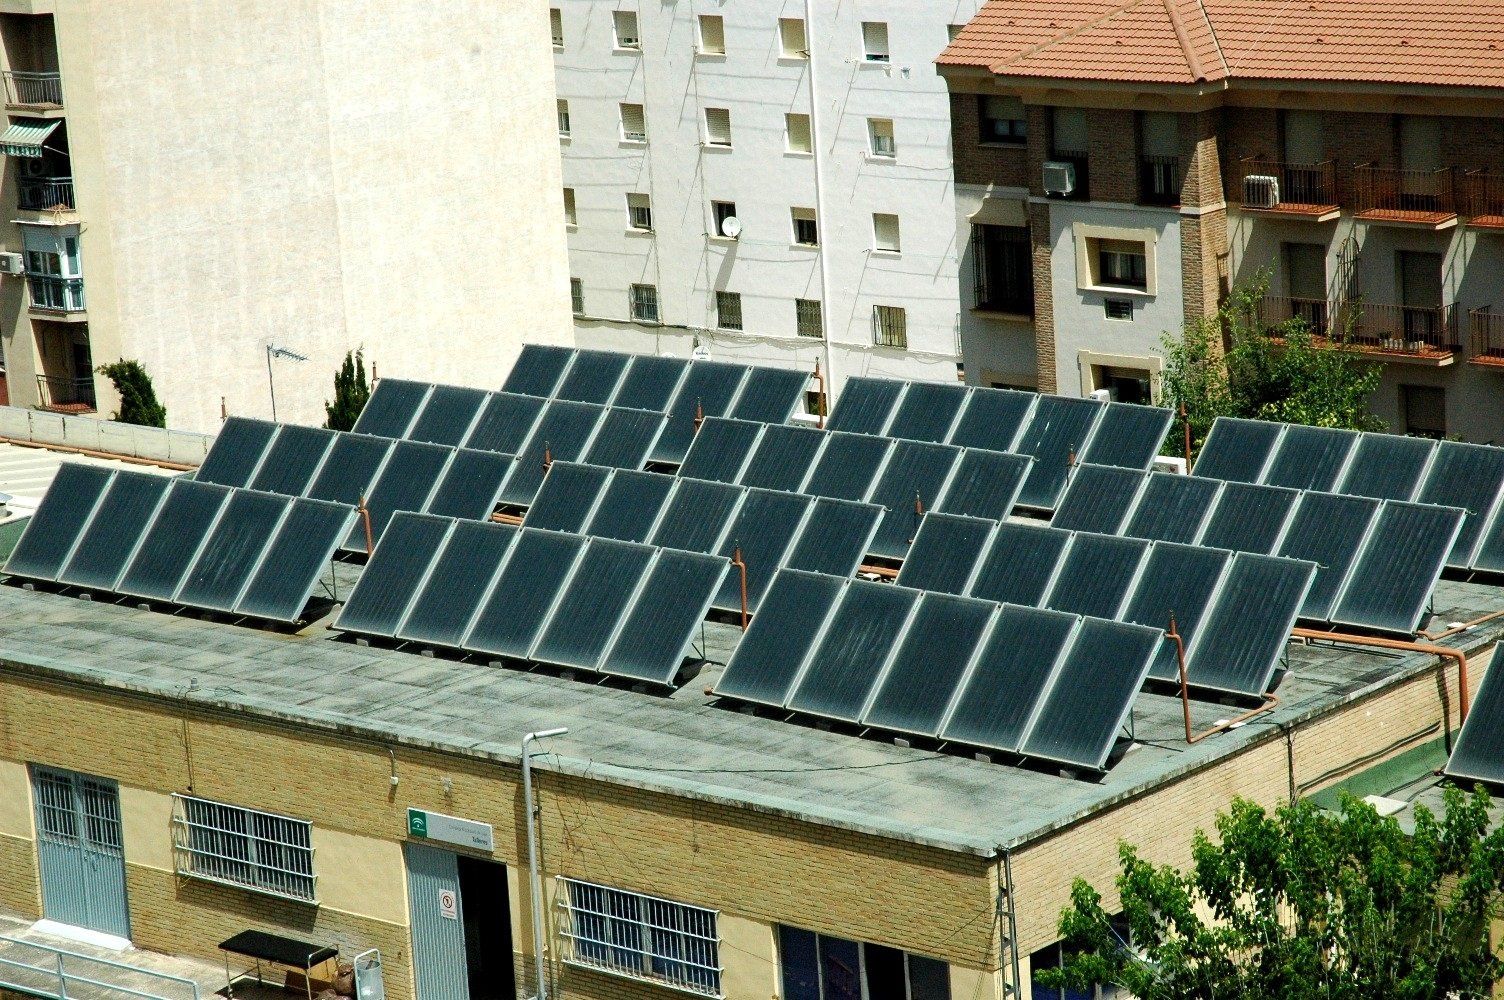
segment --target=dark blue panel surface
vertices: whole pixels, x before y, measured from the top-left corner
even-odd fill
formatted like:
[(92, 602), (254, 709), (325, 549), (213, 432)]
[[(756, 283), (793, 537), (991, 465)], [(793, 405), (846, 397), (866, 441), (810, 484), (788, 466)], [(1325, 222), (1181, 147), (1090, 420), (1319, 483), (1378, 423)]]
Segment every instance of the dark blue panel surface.
[(924, 595), (871, 704), (861, 721), (864, 725), (928, 736), (934, 736), (997, 607), (990, 602), (932, 593)]
[(454, 522), (447, 519), (401, 511), (394, 519), (387, 534), (375, 549), (336, 621), (336, 627), (343, 630), (390, 637), (395, 634), (418, 587), (443, 546)]
[(525, 505), (531, 502), (544, 476), (546, 460), (578, 461), (605, 412), (604, 408), (590, 404), (556, 400), (550, 402), (539, 418), (525, 445), (517, 452), (518, 459), (503, 489), (502, 498), (507, 503)]
[(575, 535), (524, 529), (511, 549), (501, 573), (463, 642), (463, 648), (520, 659), (526, 658), (541, 627), (585, 546), (586, 539)]
[(444, 445), (455, 446), (464, 441), (476, 416), (488, 403), (490, 394), (479, 389), (445, 385), (436, 385), (414, 423), (405, 436), (413, 440)]
[(648, 569), (654, 554), (652, 547), (604, 539), (592, 539), (532, 650), (531, 659), (561, 666), (594, 670), (606, 652), (619, 622), (629, 608), (637, 587)]
[(558, 346), (525, 344), (503, 386), (504, 391), (543, 397), (552, 396), (576, 352), (573, 348)]
[(898, 576), (899, 584), (917, 589), (952, 594), (962, 594), (973, 570), (985, 554), (994, 525), (991, 521), (932, 512), (925, 515), (914, 544)]
[(1331, 618), (1334, 622), (1412, 636), (1419, 627), (1465, 514), (1459, 509), (1389, 501), (1381, 509), (1365, 548), (1354, 565)]
[(1416, 491), (1436, 449), (1436, 442), (1428, 439), (1387, 434), (1367, 433), (1359, 436), (1359, 441), (1342, 480), (1334, 492), (1383, 499), (1410, 500)]
[(1260, 486), (1237, 482), (1226, 482), (1198, 543), (1205, 546), (1265, 554), (1272, 554), (1301, 495), (1298, 491), (1283, 488)]
[(398, 379), (386, 378), (378, 380), (352, 429), (354, 432), (392, 438), (403, 438), (407, 434), (432, 387), (430, 384)]
[(687, 650), (696, 636), (710, 599), (727, 570), (726, 561), (710, 556), (662, 549), (633, 607), (624, 620), (621, 630), (600, 666), (601, 672), (669, 685), (673, 683)]
[(613, 407), (607, 411), (582, 460), (589, 463), (614, 468), (639, 469), (645, 464), (666, 419), (662, 413)]
[(240, 417), (229, 417), (219, 431), (203, 462), (194, 474), (194, 480), (234, 487), (244, 487), (249, 485), (279, 425), (264, 421)]
[(1089, 442), (1094, 426), (1104, 411), (1104, 405), (1093, 400), (1054, 396), (1040, 396), (1037, 405), (1014, 450), (1032, 456), (1035, 460), (1019, 498), (1021, 505), (1042, 509), (1052, 509), (1059, 500), (1071, 463), (1078, 460)]
[(606, 468), (574, 463), (554, 462), (524, 519), (525, 527), (581, 533), (612, 473)]
[(369, 491), (395, 442), (390, 439), (347, 433), (338, 436), (306, 493), (310, 498), (355, 506)]
[(1210, 514), (1222, 485), (1220, 481), (1176, 474), (1152, 473), (1122, 533), (1146, 539), (1188, 543), (1194, 542)]
[(1356, 432), (1329, 428), (1291, 425), (1286, 430), (1262, 480), (1265, 484), (1304, 490), (1329, 491), (1342, 472), (1349, 453), (1356, 446), (1359, 436)]
[(416, 595), (398, 631), (400, 638), (442, 646), (456, 647), (462, 641), (472, 615), (485, 595), (518, 531), (511, 525), (474, 521), (461, 521), (456, 523), (426, 582)]
[(1109, 619), (1118, 617), (1150, 544), (1138, 539), (1081, 532), (1076, 534), (1060, 567), (1056, 580), (1044, 601), (1044, 606), (1057, 610)]
[(936, 509), (948, 513), (1001, 520), (1008, 516), (1015, 504), (1032, 464), (1032, 459), (1027, 456), (987, 451), (982, 449), (966, 449), (948, 486)]
[(694, 361), (668, 409), (668, 421), (652, 455), (652, 461), (677, 464), (684, 458), (694, 435), (697, 417), (723, 416), (727, 413), (747, 372), (744, 366), (706, 361)]
[(650, 540), (654, 545), (694, 552), (714, 552), (745, 492), (741, 488), (718, 483), (681, 479)]
[(1280, 423), (1218, 416), (1191, 470), (1198, 476), (1236, 482), (1258, 482), (1285, 426)]
[(613, 405), (662, 412), (666, 410), (689, 364), (685, 359), (647, 355), (634, 356), (617, 392)]
[(1039, 396), (1011, 390), (974, 388), (969, 393), (967, 403), (947, 443), (968, 448), (977, 448), (1000, 452), (1011, 452)]
[(799, 491), (816, 459), (817, 454), (830, 436), (827, 432), (811, 428), (789, 425), (772, 425), (767, 427), (741, 475), (741, 485), (794, 492)]
[(349, 507), (308, 499), (294, 499), (290, 510), (268, 548), (260, 566), (242, 594), (235, 610), (239, 614), (279, 621), (294, 621), (302, 614), (335, 550), (347, 534), (356, 514)]
[(1315, 562), (1319, 570), (1301, 613), (1301, 617), (1320, 622), (1328, 621), (1344, 580), (1359, 552), (1381, 503), (1376, 500), (1309, 492), (1303, 494), (1276, 555)]
[(916, 382), (910, 384), (895, 412), (891, 423), (885, 433), (890, 437), (936, 443), (945, 442), (958, 419), (969, 392), (964, 385)]
[(857, 376), (847, 380), (826, 423), (828, 430), (870, 434), (883, 434), (906, 384), (896, 380)]
[[(1234, 555), (1228, 551), (1162, 542), (1153, 547), (1129, 602), (1121, 616), (1122, 620), (1168, 631), (1171, 618), (1175, 620), (1176, 630), (1188, 648), (1213, 601), (1219, 581)], [(1165, 641), (1154, 657), (1153, 676), (1171, 680), (1179, 677), (1176, 651), (1172, 643)]]
[(1480, 538), (1483, 525), (1504, 491), (1504, 448), (1445, 441), (1439, 443), (1430, 468), (1415, 497), (1415, 502), (1461, 508), (1467, 513), (1448, 560), (1448, 565), (1460, 568), (1469, 568)]
[(729, 414), (733, 418), (764, 423), (784, 423), (794, 415), (809, 383), (809, 375), (804, 371), (759, 367), (751, 367), (748, 372), (743, 388)]
[(492, 393), (464, 443), (468, 448), (516, 454), (526, 441), (540, 415), (547, 404), (547, 400), (531, 396), (502, 393)]
[(233, 491), (224, 487), (184, 480), (175, 480), (117, 587), (120, 592), (143, 598), (170, 601), (224, 504)]
[(874, 483), (893, 443), (890, 439), (861, 434), (851, 434), (832, 432), (813, 469), (802, 491), (811, 495), (857, 501), (864, 500)]
[(1160, 451), (1173, 420), (1173, 413), (1168, 408), (1113, 402), (1108, 404), (1098, 427), (1082, 456), (1083, 462), (1142, 470), (1148, 470)]
[(1118, 533), (1124, 526), (1145, 476), (1141, 471), (1098, 465), (1080, 465), (1071, 472), (1068, 484), (1050, 521), (1052, 527), (1067, 530), (1080, 530), (1112, 534)]
[(1448, 776), (1470, 782), (1479, 781), (1494, 784), (1504, 783), (1504, 671), (1489, 670), (1485, 674), (1469, 714), (1463, 725), (1445, 770)]
[(935, 506), (962, 451), (955, 447), (904, 440), (894, 442), (889, 458), (867, 500), (884, 507), (886, 512), (873, 545), (873, 553), (890, 558), (901, 559), (907, 555), (923, 512)]
[(560, 399), (603, 405), (611, 403), (630, 359), (630, 355), (590, 350), (581, 350), (576, 353), (574, 360), (554, 394)]
[(304, 495), (312, 480), (338, 436), (337, 432), (326, 429), (282, 424), (270, 448), (266, 458), (250, 483), (251, 488), (259, 491), (294, 496)]
[(1297, 619), (1315, 571), (1313, 564), (1244, 553), (1235, 556), (1215, 605), (1200, 624), (1188, 665), (1189, 682), (1196, 686), (1256, 697), (1265, 694)]
[[(60, 582), (105, 590), (114, 590), (118, 577), (128, 562), (172, 480), (164, 476), (123, 471), (116, 474), (100, 503), (98, 513), (89, 523), (67, 563), (57, 578)], [(85, 499), (94, 494), (86, 490)]]
[(821, 498), (816, 500), (798, 540), (786, 558), (787, 565), (791, 568), (843, 577), (854, 575), (868, 549), (882, 511), (874, 505)]
[(291, 503), (291, 498), (249, 491), (237, 491), (229, 498), (223, 514), (210, 533), (192, 566), (187, 571), (174, 599), (176, 603), (224, 611), (232, 610), (273, 538), (276, 529)]
[(502, 487), (514, 461), (514, 457), (494, 452), (458, 448), (428, 502), (425, 511), (436, 515), (470, 519), (488, 519), (497, 505)]
[(748, 630), (742, 638), (715, 687), (716, 694), (772, 706), (783, 706), (798, 672), (844, 587), (843, 579), (823, 575), (784, 570), (774, 580)]
[[(422, 512), (426, 507), (428, 499), (455, 450), (443, 446), (403, 440), (397, 443), (366, 499), (372, 539), (378, 543), (393, 514), (399, 511)], [(354, 551), (366, 551), (365, 527), (363, 523), (353, 529), (345, 547)]]
[(993, 628), (978, 657), (941, 732), (942, 738), (971, 745), (1007, 751), (1016, 750), (1037, 704), (1045, 692), (1056, 665), (1077, 629), (1077, 617), (1057, 612), (1005, 605), (999, 612)]
[(718, 418), (705, 421), (696, 435), (678, 472), (679, 476), (736, 484), (765, 426), (751, 422)]
[(904, 629), (920, 592), (898, 587), (858, 580), (849, 584), (821, 641), (817, 645), (787, 705), (794, 710), (852, 722), (858, 720), (889, 656)]
[(642, 542), (647, 540), (677, 479), (661, 474), (618, 470), (611, 479), (587, 527), (587, 534), (627, 541)]
[(971, 584), (968, 596), (1008, 603), (1032, 606), (1040, 605), (1063, 553), (1072, 536), (1069, 532), (1018, 524), (1004, 523), (999, 526), (979, 571)]
[[(749, 489), (719, 549), (719, 554), (728, 560), (739, 547), (746, 570), (748, 611), (755, 612), (762, 595), (783, 563), (783, 557), (793, 544), (811, 500), (801, 495)], [(740, 610), (741, 594), (741, 572), (733, 567), (724, 580), (714, 602), (716, 607), (728, 610)]]

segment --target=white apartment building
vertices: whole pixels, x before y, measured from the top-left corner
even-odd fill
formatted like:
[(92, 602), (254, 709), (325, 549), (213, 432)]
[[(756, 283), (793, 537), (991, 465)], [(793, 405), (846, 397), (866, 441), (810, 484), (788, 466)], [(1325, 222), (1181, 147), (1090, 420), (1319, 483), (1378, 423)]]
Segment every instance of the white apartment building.
[(850, 375), (873, 374), (938, 381), (955, 380), (959, 361), (956, 232), (951, 174), (949, 97), (933, 60), (980, 5), (976, 0), (921, 5), (903, 0), (765, 0), (638, 3), (634, 0), (558, 0), (552, 10), (560, 136), (577, 342), (582, 346), (686, 354), (697, 344), (714, 357), (808, 369), (820, 361), (834, 393)]

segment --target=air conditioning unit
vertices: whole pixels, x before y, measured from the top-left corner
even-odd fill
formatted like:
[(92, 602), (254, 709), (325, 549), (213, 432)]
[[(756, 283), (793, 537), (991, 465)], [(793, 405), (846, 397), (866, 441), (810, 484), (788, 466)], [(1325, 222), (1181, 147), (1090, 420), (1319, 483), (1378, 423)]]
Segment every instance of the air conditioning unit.
[(1112, 402), (1112, 391), (1108, 388), (1099, 388), (1091, 391), (1090, 398), (1099, 402)]
[(20, 275), (24, 273), (24, 260), (22, 254), (10, 252), (0, 252), (0, 274), (15, 275)]
[(1270, 175), (1249, 175), (1243, 179), (1243, 197), (1244, 205), (1249, 208), (1272, 209), (1278, 205), (1280, 200), (1278, 178)]
[(1046, 161), (1043, 166), (1043, 187), (1047, 195), (1068, 196), (1074, 192), (1076, 179), (1075, 174), (1075, 165), (1069, 162), (1053, 161)]

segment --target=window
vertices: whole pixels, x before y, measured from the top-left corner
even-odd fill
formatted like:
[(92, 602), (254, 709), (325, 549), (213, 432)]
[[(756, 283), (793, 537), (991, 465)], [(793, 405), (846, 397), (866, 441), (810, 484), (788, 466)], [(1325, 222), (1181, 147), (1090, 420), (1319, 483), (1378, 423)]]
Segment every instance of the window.
[(1105, 240), (1097, 240), (1096, 254), (1098, 264), (1097, 285), (1111, 287), (1123, 287), (1145, 291), (1147, 285), (1147, 272), (1145, 248), (1144, 244), (1121, 240)]
[(869, 1000), (950, 1000), (949, 969), (944, 962), (879, 945), (857, 942), (780, 925), (777, 937), (782, 990), (784, 1000), (850, 1000), (865, 997)]
[(53, 311), (83, 311), (85, 307), (79, 243), (79, 230), (77, 226), (66, 227), (27, 225), (22, 227), (22, 240), (31, 306), (37, 309)]
[(643, 105), (623, 103), (620, 106), (621, 132), (622, 140), (628, 142), (645, 143), (647, 138)]
[(873, 305), (873, 329), (874, 345), (906, 349), (907, 345), (906, 330), (906, 310), (902, 307)]
[(948, 24), (947, 29), (949, 42), (954, 42), (964, 27), (964, 25), (958, 24)]
[(779, 18), (779, 25), (781, 54), (782, 58), (809, 58), (805, 27), (805, 23), (802, 19), (794, 18)]
[(992, 95), (978, 97), (980, 130), (979, 141), (983, 143), (1003, 143), (1021, 145), (1027, 141), (1027, 123), (1023, 103), (1020, 98)]
[(972, 241), (975, 289), (975, 305), (977, 309), (1029, 316), (1034, 312), (1031, 241), (1029, 230), (1023, 226), (977, 225), (973, 227)]
[(721, 983), (717, 911), (566, 878), (559, 879), (567, 891), (559, 894), (568, 916), (562, 933), (567, 938), (566, 961), (637, 980), (662, 983), (690, 992), (712, 997), (721, 997)]
[(724, 291), (716, 291), (716, 300), (717, 327), (721, 329), (739, 331), (743, 329), (741, 298), (739, 293)]
[(711, 206), (713, 230), (711, 235), (723, 238), (736, 238), (727, 234), (725, 225), (727, 220), (736, 217), (736, 206), (734, 202), (718, 201), (712, 201)]
[(310, 822), (183, 795), (175, 795), (173, 825), (176, 870), (179, 874), (234, 885), (277, 896), (308, 901), (317, 901)]
[(872, 217), (874, 241), (873, 248), (877, 252), (900, 253), (900, 229), (899, 218), (896, 214), (874, 213)]
[(558, 134), (560, 138), (569, 138), (571, 134), (571, 125), (569, 107), (568, 101), (563, 99), (557, 100)]
[(810, 120), (809, 116), (805, 114), (790, 113), (785, 115), (786, 121), (786, 147), (788, 152), (808, 154), (812, 152), (812, 144)]
[(647, 284), (632, 284), (630, 290), (631, 318), (636, 321), (656, 323), (659, 319), (658, 299), (655, 285)]
[(572, 313), (576, 316), (580, 316), (584, 315), (585, 311), (582, 279), (573, 277), (570, 280)]
[(704, 112), (705, 126), (705, 141), (707, 145), (730, 148), (731, 144), (731, 121), (729, 109), (721, 108), (706, 108)]
[(879, 119), (873, 118), (868, 120), (869, 146), (870, 154), (876, 157), (894, 158), (896, 154), (896, 149), (893, 123), (891, 119)]
[(823, 325), (821, 315), (821, 303), (817, 300), (795, 299), (796, 319), (796, 332), (798, 336), (818, 339), (822, 337)]
[(1107, 320), (1133, 320), (1133, 302), (1129, 299), (1107, 298), (1104, 302), (1104, 315)]
[(641, 231), (652, 231), (653, 227), (650, 196), (642, 193), (628, 193), (626, 198), (629, 215), (629, 228)]
[(886, 63), (890, 60), (888, 37), (888, 25), (884, 22), (862, 22), (862, 32), (865, 62)]
[(1088, 176), (1089, 158), (1089, 130), (1087, 116), (1084, 108), (1052, 108), (1050, 146), (1050, 160), (1072, 163), (1074, 167), (1075, 180), (1073, 189), (1067, 197), (1078, 200), (1089, 200)]
[(1400, 392), (1405, 434), (1438, 439), (1446, 438), (1445, 398), (1445, 389), (1440, 387), (1413, 385), (1400, 385)]
[(640, 49), (640, 40), (638, 32), (638, 20), (636, 11), (618, 10), (613, 12), (613, 19), (615, 39), (615, 45), (617, 49)]
[(565, 220), (567, 225), (572, 226), (577, 225), (577, 220), (575, 194), (575, 189), (567, 187), (563, 189), (563, 199)]
[(698, 19), (699, 25), (699, 45), (698, 50), (701, 54), (714, 55), (724, 55), (726, 51), (724, 36), (724, 25), (723, 18), (718, 15), (700, 15)]
[(1055, 989), (1047, 988), (1033, 981), (1034, 970), (1054, 969), (1059, 968), (1061, 961), (1061, 946), (1057, 943), (1039, 950), (1030, 955), (1030, 1000), (1112, 1000), (1117, 997), (1126, 996), (1113, 986), (1099, 986), (1092, 990), (1083, 991)]
[(814, 209), (806, 208), (791, 208), (791, 215), (793, 226), (794, 243), (799, 245), (812, 246), (817, 246), (819, 242), (816, 218)]
[(553, 46), (561, 49), (564, 45), (564, 34), (562, 20), (562, 14), (560, 8), (550, 8), (550, 18), (552, 42)]
[(1180, 200), (1179, 127), (1177, 114), (1164, 112), (1146, 112), (1139, 115), (1140, 180), (1140, 200), (1146, 204), (1169, 205), (1178, 204)]

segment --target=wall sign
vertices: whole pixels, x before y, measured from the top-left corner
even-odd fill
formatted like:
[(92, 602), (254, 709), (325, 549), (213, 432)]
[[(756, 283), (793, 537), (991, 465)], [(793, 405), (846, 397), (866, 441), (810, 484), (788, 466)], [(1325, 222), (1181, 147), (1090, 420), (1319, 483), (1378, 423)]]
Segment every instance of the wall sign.
[(456, 892), (450, 889), (441, 889), (438, 893), (438, 899), (440, 914), (443, 918), (458, 920), (458, 906)]
[(416, 809), (410, 807), (407, 812), (408, 820), (408, 835), (414, 838), (444, 842), (489, 853), (494, 851), (493, 827), (489, 824)]

